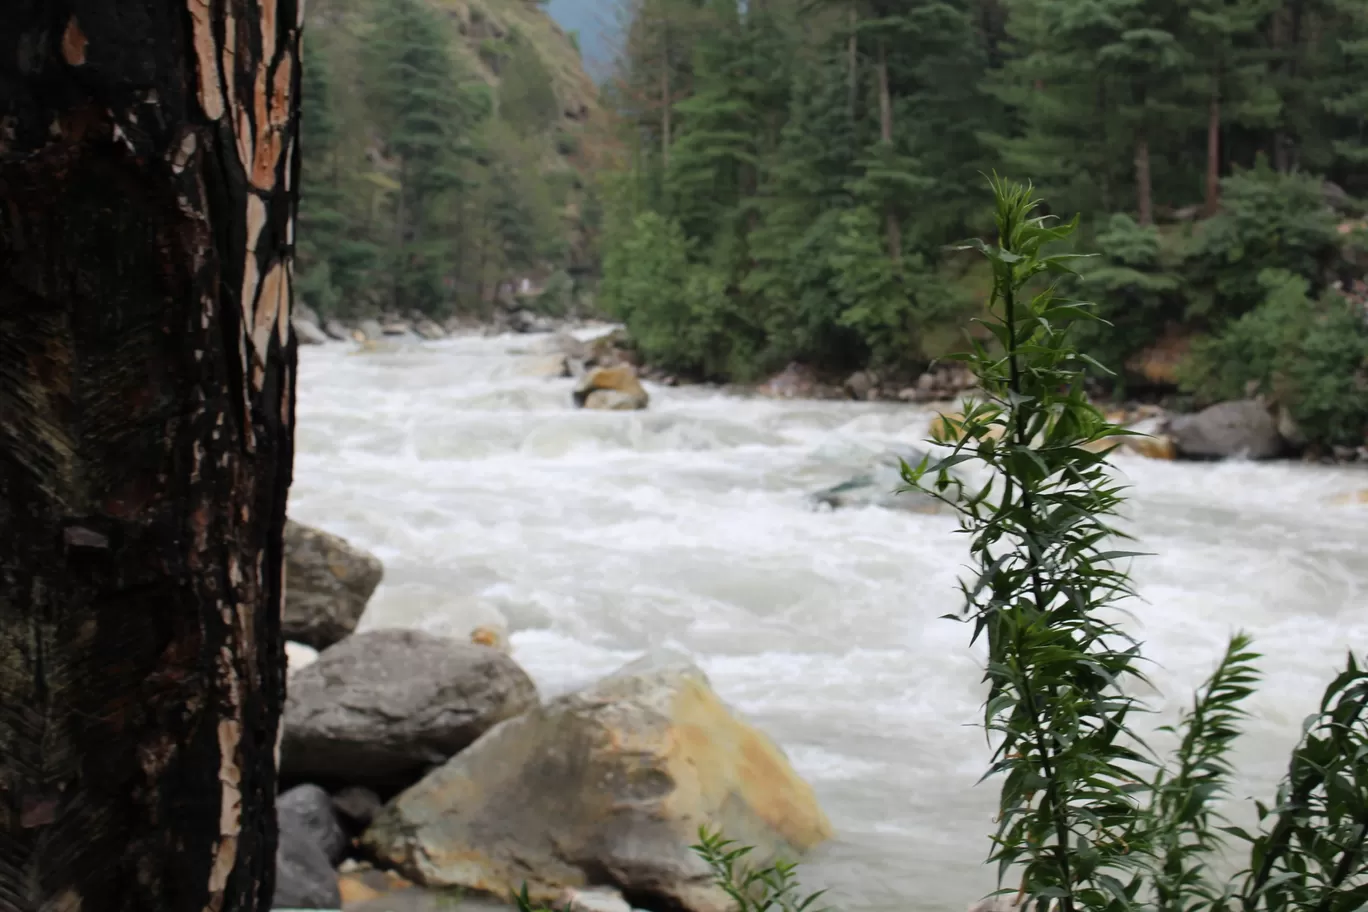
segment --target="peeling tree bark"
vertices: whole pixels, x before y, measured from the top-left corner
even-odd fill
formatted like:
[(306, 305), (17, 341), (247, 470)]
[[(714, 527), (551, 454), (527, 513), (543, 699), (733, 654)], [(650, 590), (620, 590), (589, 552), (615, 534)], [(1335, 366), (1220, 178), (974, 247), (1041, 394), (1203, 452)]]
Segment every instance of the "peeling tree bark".
[(10, 0), (0, 4), (0, 910), (235, 912), (270, 908), (275, 860), (275, 753), (284, 685), (280, 626), (282, 534), (292, 455), (295, 345), (289, 323), (296, 174), (299, 9), (293, 0)]

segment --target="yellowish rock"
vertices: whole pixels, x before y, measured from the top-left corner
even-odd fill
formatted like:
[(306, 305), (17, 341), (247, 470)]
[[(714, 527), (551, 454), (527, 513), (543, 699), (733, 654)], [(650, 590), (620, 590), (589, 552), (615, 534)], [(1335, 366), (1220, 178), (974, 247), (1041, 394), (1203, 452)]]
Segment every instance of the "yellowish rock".
[(1125, 438), (1124, 444), (1126, 448), (1146, 458), (1169, 461), (1175, 460), (1177, 456), (1177, 448), (1172, 439), (1162, 435), (1149, 435)]
[[(595, 407), (615, 410), (628, 409), (645, 409), (649, 402), (649, 396), (641, 384), (633, 367), (627, 364), (620, 364), (612, 366), (596, 368), (585, 376), (575, 390), (574, 397), (575, 404), (580, 407)], [(595, 393), (601, 392), (617, 394), (594, 397)]]
[(1172, 440), (1161, 435), (1142, 435), (1138, 436), (1126, 436), (1108, 437), (1083, 445), (1083, 449), (1096, 453), (1117, 449), (1122, 449), (1150, 459), (1173, 460), (1177, 455), (1176, 448)]
[(525, 881), (533, 901), (552, 902), (565, 890), (592, 886), (608, 872), (622, 893), (651, 899), (651, 907), (677, 907), (696, 912), (726, 912), (732, 905), (691, 847), (704, 824), (756, 849), (749, 860), (761, 865), (779, 858), (795, 859), (833, 834), (813, 792), (774, 743), (734, 714), (714, 693), (702, 671), (684, 661), (648, 658), (625, 668), (584, 691), (563, 696), (499, 726), (386, 806), (362, 839), (366, 851), (424, 887), (464, 887), (509, 901)]
[(1336, 505), (1359, 505), (1368, 504), (1368, 488), (1339, 495), (1333, 498), (1331, 502)]

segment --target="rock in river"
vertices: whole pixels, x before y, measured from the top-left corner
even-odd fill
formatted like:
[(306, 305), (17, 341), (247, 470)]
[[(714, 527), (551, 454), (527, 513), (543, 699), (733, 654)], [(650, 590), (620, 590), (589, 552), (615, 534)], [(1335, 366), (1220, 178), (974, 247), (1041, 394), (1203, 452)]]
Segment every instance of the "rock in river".
[(900, 458), (915, 467), (925, 455), (916, 449), (905, 449), (879, 454), (870, 470), (832, 487), (814, 493), (811, 497), (816, 506), (825, 506), (835, 509), (842, 508), (875, 507), (921, 513), (935, 513), (941, 508), (941, 502), (929, 495), (919, 491), (896, 492), (906, 483), (902, 480)]
[(411, 630), (380, 630), (355, 635), (323, 652), (317, 661), (290, 676), (281, 753), (281, 776), (288, 781), (307, 781), (330, 785), (362, 785), (390, 795), (417, 781), (424, 773), (456, 754), (493, 726), (536, 705), (537, 691), (529, 676), (510, 658), (498, 650)]
[(1217, 459), (1232, 458), (1265, 459), (1274, 458), (1284, 453), (1285, 443), (1279, 432), (1276, 419), (1263, 404), (1255, 400), (1239, 400), (1219, 403), (1194, 414), (1176, 416), (1168, 423), (1167, 432), (1174, 442), (1181, 456), (1202, 459)]
[(597, 368), (586, 375), (573, 393), (574, 404), (581, 407), (615, 410), (645, 409), (648, 405), (649, 396), (638, 379), (634, 368), (626, 364)]
[(466, 887), (508, 900), (525, 882), (534, 901), (553, 902), (565, 888), (612, 886), (641, 906), (715, 912), (730, 909), (729, 898), (715, 886), (705, 863), (691, 849), (703, 824), (756, 849), (749, 860), (762, 865), (779, 857), (794, 858), (832, 836), (831, 826), (811, 790), (772, 741), (737, 717), (714, 693), (702, 671), (678, 658), (646, 657), (582, 691), (565, 695), (499, 726), (388, 805), (361, 840), (366, 851), (416, 882), (431, 887)]
[(314, 834), (292, 815), (282, 813), (279, 817), (279, 830), (276, 863), (276, 882), (272, 908), (277, 909), (339, 909), (341, 901), (336, 873), (324, 848), (317, 842)]
[(354, 547), (339, 537), (287, 520), (285, 532), (285, 605), (282, 623), (286, 638), (321, 650), (340, 641), (355, 629), (370, 597), (382, 579), (383, 566), (377, 557)]
[(316, 785), (306, 784), (290, 789), (277, 797), (277, 816), (283, 821), (287, 816), (304, 831), (323, 850), (331, 865), (335, 865), (343, 859), (348, 841), (340, 823), (332, 799), (326, 791)]

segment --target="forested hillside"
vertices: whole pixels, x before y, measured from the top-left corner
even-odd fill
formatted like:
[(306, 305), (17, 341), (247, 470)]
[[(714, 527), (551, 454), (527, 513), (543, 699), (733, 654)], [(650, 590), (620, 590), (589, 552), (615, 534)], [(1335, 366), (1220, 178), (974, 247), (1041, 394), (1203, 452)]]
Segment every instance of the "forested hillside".
[(312, 0), (306, 24), (298, 264), (300, 299), (325, 315), (366, 316), (385, 311), (438, 317), (484, 313), (499, 290), (527, 278), (565, 294), (574, 274), (590, 267), (595, 149), (601, 119), (596, 88), (583, 71), (574, 42), (554, 24), (539, 5), (525, 0)]
[(605, 177), (602, 304), (627, 322), (647, 359), (673, 370), (717, 379), (754, 377), (794, 361), (837, 372), (867, 366), (908, 375), (958, 343), (985, 286), (974, 260), (945, 246), (986, 230), (987, 171), (1033, 181), (1060, 214), (1082, 213), (1077, 249), (1097, 253), (1070, 290), (1097, 300), (1114, 327), (1089, 326), (1087, 348), (1113, 367), (1130, 366), (1106, 386), (1122, 392), (1181, 385), (1193, 403), (1259, 392), (1287, 401), (1314, 440), (1360, 443), (1368, 420), (1362, 207), (1368, 178), (1368, 2), (1356, 0), (637, 0), (620, 68), (608, 88), (627, 152), (623, 166)]

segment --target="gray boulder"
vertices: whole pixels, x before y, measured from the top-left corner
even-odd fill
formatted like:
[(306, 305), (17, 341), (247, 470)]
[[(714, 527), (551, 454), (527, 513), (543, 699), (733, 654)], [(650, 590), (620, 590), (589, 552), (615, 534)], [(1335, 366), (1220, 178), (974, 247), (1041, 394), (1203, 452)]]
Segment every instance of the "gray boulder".
[(364, 339), (372, 341), (380, 339), (385, 335), (385, 330), (377, 320), (371, 319), (367, 319), (361, 321), (356, 328), (362, 335)]
[(322, 650), (342, 640), (355, 629), (371, 596), (383, 577), (383, 566), (378, 558), (353, 546), (339, 537), (287, 520), (285, 532), (285, 604), (282, 622), (285, 638)]
[(1176, 416), (1169, 421), (1166, 431), (1182, 457), (1201, 459), (1225, 459), (1232, 458), (1269, 459), (1283, 455), (1285, 442), (1280, 434), (1277, 421), (1265, 405), (1256, 400), (1247, 399), (1219, 403), (1194, 414)]
[(346, 830), (358, 835), (367, 828), (383, 807), (383, 802), (373, 790), (357, 786), (347, 786), (332, 797), (332, 807)]
[(316, 842), (313, 834), (291, 815), (280, 815), (276, 864), (276, 882), (272, 907), (276, 909), (341, 909), (341, 900), (336, 873), (324, 849)]
[(292, 675), (285, 708), (280, 773), (285, 780), (367, 786), (385, 796), (417, 781), (427, 771), (454, 756), (490, 728), (537, 705), (537, 691), (531, 679), (510, 657), (495, 649), (410, 630), (380, 630), (356, 635), (324, 651), (317, 661)]
[(339, 320), (335, 318), (329, 318), (322, 325), (323, 330), (330, 338), (340, 341), (352, 341), (351, 331)]
[(815, 506), (836, 509), (846, 508), (875, 507), (919, 513), (935, 513), (943, 506), (936, 498), (918, 491), (896, 492), (905, 484), (901, 475), (900, 459), (915, 467), (925, 455), (919, 450), (909, 448), (888, 451), (879, 455), (869, 470), (832, 487), (818, 491), (810, 496)]
[(337, 818), (332, 798), (323, 788), (311, 784), (304, 784), (286, 791), (277, 798), (277, 809), (278, 819), (289, 818), (323, 850), (331, 865), (337, 865), (345, 856), (348, 840)]
[(508, 903), (523, 883), (534, 903), (564, 902), (567, 892), (611, 885), (642, 908), (703, 912), (730, 912), (736, 908), (693, 849), (701, 825), (724, 830), (729, 837), (754, 848), (747, 861), (761, 866), (778, 858), (795, 859), (832, 836), (832, 828), (811, 787), (798, 776), (779, 746), (731, 710), (715, 693), (701, 670), (675, 656), (656, 654), (635, 662), (584, 690), (561, 696), (501, 725), (388, 804), (360, 840), (368, 857), (422, 886), (485, 891)]
[(323, 344), (329, 341), (329, 337), (316, 323), (297, 315), (292, 318), (291, 323), (298, 341), (302, 345), (312, 345)]

